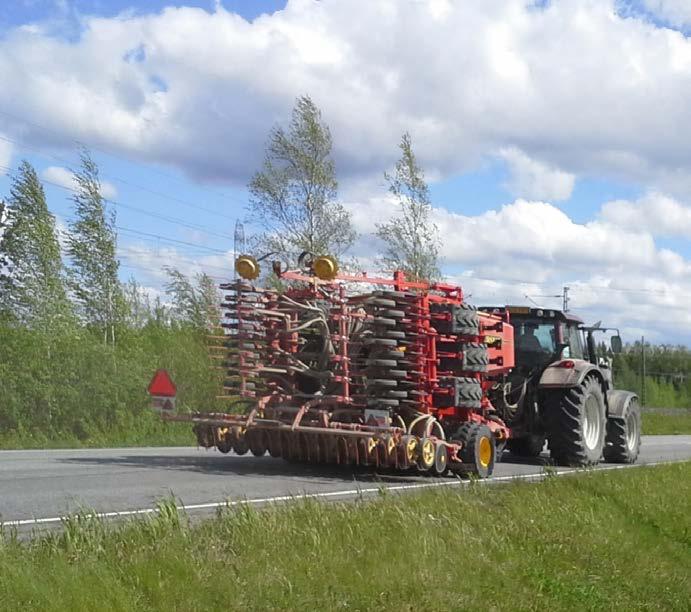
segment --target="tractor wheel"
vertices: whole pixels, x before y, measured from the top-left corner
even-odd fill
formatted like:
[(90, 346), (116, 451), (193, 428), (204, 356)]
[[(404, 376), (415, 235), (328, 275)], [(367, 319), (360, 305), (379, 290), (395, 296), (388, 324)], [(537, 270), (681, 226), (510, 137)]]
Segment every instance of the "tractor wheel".
[(604, 394), (599, 381), (594, 376), (588, 376), (580, 385), (553, 393), (546, 400), (547, 439), (551, 457), (557, 464), (578, 467), (595, 464), (601, 460), (605, 440), (606, 418)]
[(508, 440), (507, 447), (512, 454), (523, 457), (538, 457), (541, 453), (545, 443), (545, 435), (529, 434), (525, 436)]
[(488, 478), (492, 473), (495, 465), (496, 453), (495, 438), (488, 426), (469, 422), (461, 425), (454, 436), (454, 441), (462, 443), (460, 454), (461, 461), (470, 467), (463, 471), (469, 474), (473, 474), (481, 478)]
[(635, 398), (630, 401), (623, 415), (623, 419), (613, 418), (608, 418), (606, 428), (606, 436), (604, 452), (605, 461), (617, 463), (635, 463), (639, 453), (641, 440), (641, 415), (639, 401)]

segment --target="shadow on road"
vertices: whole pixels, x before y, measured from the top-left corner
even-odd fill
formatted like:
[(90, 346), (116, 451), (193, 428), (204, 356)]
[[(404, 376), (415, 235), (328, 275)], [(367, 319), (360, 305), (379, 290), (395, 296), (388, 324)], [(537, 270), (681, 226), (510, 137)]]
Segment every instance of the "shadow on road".
[[(268, 456), (263, 457), (224, 455), (210, 450), (208, 454), (174, 456), (162, 454), (127, 454), (105, 457), (75, 457), (60, 459), (61, 463), (72, 464), (131, 467), (157, 470), (161, 469), (200, 473), (206, 475), (223, 475), (308, 478), (317, 478), (330, 481), (384, 483), (409, 482), (413, 480), (428, 481), (432, 476), (411, 470), (403, 472), (365, 467), (343, 466), (327, 464), (294, 463)], [(501, 463), (531, 466), (544, 466), (550, 464), (550, 458), (545, 455), (535, 458), (526, 458), (504, 453)]]
[(208, 475), (227, 475), (277, 477), (305, 477), (344, 482), (377, 482), (388, 483), (409, 481), (411, 476), (421, 478), (429, 478), (411, 471), (401, 474), (382, 470), (376, 471), (372, 468), (333, 465), (328, 464), (291, 463), (281, 459), (276, 459), (269, 456), (260, 457), (214, 454), (194, 456), (140, 455), (133, 454), (107, 457), (73, 457), (60, 460), (62, 463), (71, 464), (134, 467), (145, 469), (161, 469), (192, 472)]

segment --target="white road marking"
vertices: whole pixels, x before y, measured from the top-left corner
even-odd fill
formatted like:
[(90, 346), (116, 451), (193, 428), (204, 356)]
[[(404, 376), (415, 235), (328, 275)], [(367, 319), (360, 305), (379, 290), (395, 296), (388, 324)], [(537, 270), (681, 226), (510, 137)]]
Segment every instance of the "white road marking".
[[(467, 486), (472, 482), (476, 484), (491, 484), (496, 482), (524, 480), (529, 481), (539, 481), (551, 476), (561, 476), (570, 474), (653, 466), (688, 461), (688, 459), (673, 461), (662, 461), (636, 464), (616, 465), (582, 469), (567, 469), (560, 471), (544, 471), (536, 473), (501, 476), (482, 480), (464, 480), (460, 479), (420, 483), (361, 488), (325, 492), (307, 493), (241, 500), (182, 505), (175, 506), (178, 510), (187, 511), (234, 507), (240, 505), (254, 505), (310, 499), (325, 499), (376, 494), (382, 491), (393, 492), (455, 486)], [(63, 522), (68, 516), (12, 520), (0, 522), (0, 527), (20, 527), (34, 525), (53, 524)], [(146, 508), (142, 509), (93, 513), (87, 516), (103, 519), (118, 518), (153, 514), (158, 512), (158, 508)]]

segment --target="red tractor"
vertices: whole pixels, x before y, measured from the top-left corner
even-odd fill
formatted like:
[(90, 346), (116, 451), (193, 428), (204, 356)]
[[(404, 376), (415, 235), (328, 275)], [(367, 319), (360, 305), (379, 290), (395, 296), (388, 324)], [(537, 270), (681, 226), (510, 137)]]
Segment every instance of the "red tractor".
[[(612, 391), (606, 368), (587, 361), (570, 335), (577, 322), (553, 311), (517, 312), (509, 308), (478, 310), (464, 301), (462, 289), (454, 285), (407, 281), (399, 271), (391, 279), (338, 273), (338, 265), (334, 258), (303, 253), (295, 270), (283, 271), (278, 263), (272, 265), (282, 289), (258, 287), (259, 263), (251, 256), (238, 257), (235, 268), (242, 279), (220, 286), (224, 292), (222, 334), (216, 335), (211, 349), (215, 367), (224, 371), (224, 394), (232, 408), (228, 413), (163, 414), (163, 419), (192, 421), (199, 445), (225, 452), (265, 454), (293, 461), (362, 465), (443, 474), (449, 471), (488, 477), (506, 445), (517, 454), (539, 454), (547, 435), (552, 456), (560, 462), (583, 465), (598, 461), (603, 452), (609, 459), (635, 461), (640, 433), (640, 419), (634, 395)], [(553, 347), (528, 358), (523, 355), (522, 345), (514, 349), (514, 325), (517, 321), (521, 334), (543, 318), (552, 328)], [(629, 453), (622, 452), (621, 434)]]

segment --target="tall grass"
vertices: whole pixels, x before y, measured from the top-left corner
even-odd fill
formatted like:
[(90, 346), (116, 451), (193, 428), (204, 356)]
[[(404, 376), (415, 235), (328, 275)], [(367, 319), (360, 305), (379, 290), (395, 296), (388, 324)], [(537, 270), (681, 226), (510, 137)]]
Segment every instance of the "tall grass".
[(543, 483), (439, 490), (406, 495), (387, 495), (375, 501), (329, 504), (310, 501), (261, 509), (241, 507), (220, 511), (217, 517), (192, 526), (167, 500), (160, 515), (116, 526), (85, 518), (73, 519), (62, 533), (24, 543), (7, 538), (0, 552), (0, 591), (5, 609), (77, 610), (267, 610), (271, 609), (336, 610), (467, 610), (687, 610), (691, 595), (691, 463), (547, 479)]

